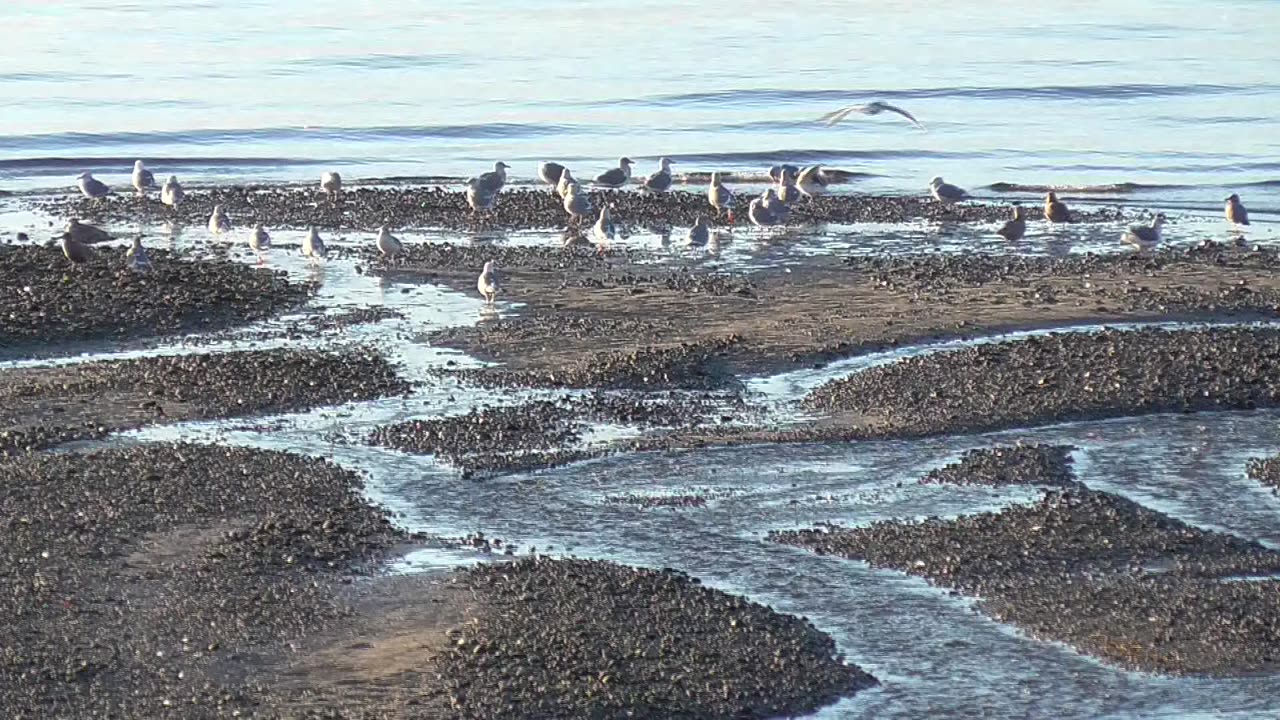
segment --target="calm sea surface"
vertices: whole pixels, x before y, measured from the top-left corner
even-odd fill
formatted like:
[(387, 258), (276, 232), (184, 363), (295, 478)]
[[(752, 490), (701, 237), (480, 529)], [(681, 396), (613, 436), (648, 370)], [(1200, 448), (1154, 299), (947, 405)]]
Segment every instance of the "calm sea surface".
[[(993, 182), (1196, 186), (1147, 190), (1216, 207), (1225, 186), (1241, 191), (1257, 215), (1280, 190), (1280, 1), (1133, 0), (1046, 5), (999, 0), (787, 2), (607, 0), (511, 0), (359, 3), (310, 0), (145, 3), (21, 0), (0, 5), (0, 26), (6, 28), (0, 74), (0, 189), (67, 188), (82, 168), (121, 183), (135, 157), (191, 183), (314, 179), (322, 168), (340, 168), (351, 180), (398, 176), (470, 175), (503, 158), (529, 179), (540, 159), (561, 159), (594, 172), (626, 153), (647, 172), (659, 154), (677, 159), (677, 170), (754, 169), (783, 159), (818, 162), (876, 174), (857, 189), (919, 191), (935, 173), (974, 189)], [(926, 133), (886, 114), (824, 129), (813, 119), (844, 104), (875, 99), (901, 104), (926, 123)]]

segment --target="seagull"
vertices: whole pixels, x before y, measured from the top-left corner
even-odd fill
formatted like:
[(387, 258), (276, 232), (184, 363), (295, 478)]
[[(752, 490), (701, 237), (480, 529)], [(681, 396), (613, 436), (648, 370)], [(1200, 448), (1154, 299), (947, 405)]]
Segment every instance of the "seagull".
[(209, 231), (214, 234), (218, 234), (228, 232), (231, 227), (231, 223), (221, 205), (215, 205), (209, 220), (208, 225)]
[(1064, 223), (1069, 222), (1070, 215), (1067, 206), (1059, 200), (1054, 192), (1050, 191), (1045, 197), (1044, 214), (1045, 219), (1052, 223)]
[(968, 198), (968, 193), (962, 189), (956, 186), (945, 182), (940, 176), (935, 176), (930, 182), (930, 187), (933, 197), (939, 201), (945, 203), (949, 203)]
[(563, 207), (573, 220), (578, 220), (590, 214), (592, 209), (589, 196), (576, 184), (571, 184), (563, 200)]
[(998, 235), (1009, 241), (1017, 241), (1024, 237), (1026, 228), (1026, 222), (1022, 206), (1015, 205), (1013, 208), (1013, 218), (1007, 221), (996, 231)]
[(777, 193), (780, 200), (788, 206), (800, 200), (802, 196), (801, 190), (796, 184), (796, 173), (789, 168), (783, 167)]
[(784, 223), (788, 218), (790, 213), (790, 209), (776, 194), (773, 188), (767, 188), (760, 197), (763, 207), (773, 219), (774, 223)]
[(492, 305), (494, 302), (498, 293), (502, 291), (499, 274), (493, 260), (487, 260), (477, 282), (477, 288), (480, 293), (485, 299), (487, 304)]
[(816, 165), (804, 168), (798, 175), (797, 184), (800, 192), (807, 196), (812, 197), (825, 191), (828, 185), (828, 181), (820, 166)]
[(318, 258), (325, 258), (327, 251), (325, 245), (314, 226), (310, 226), (307, 237), (305, 237), (301, 248), (303, 255), (314, 260)]
[(731, 224), (733, 220), (733, 205), (734, 197), (733, 193), (722, 184), (721, 176), (719, 172), (713, 172), (712, 174), (707, 196), (710, 204), (717, 212), (717, 217), (719, 217), (720, 213), (727, 210)]
[(131, 247), (126, 250), (126, 263), (128, 268), (133, 271), (138, 273), (145, 272), (151, 269), (151, 262), (148, 254), (142, 244), (140, 236), (134, 236)]
[(1157, 214), (1149, 226), (1143, 225), (1130, 226), (1122, 235), (1122, 242), (1136, 247), (1140, 249), (1150, 249), (1161, 242), (1161, 230), (1164, 220), (1163, 214)]
[(481, 177), (472, 177), (467, 182), (466, 199), (473, 212), (491, 210), (496, 204), (499, 189), (487, 189)]
[(270, 236), (261, 223), (255, 225), (253, 232), (250, 236), (249, 241), (249, 247), (258, 255), (260, 265), (262, 261), (261, 253), (270, 248), (271, 244)]
[(388, 257), (395, 257), (403, 252), (403, 247), (401, 242), (395, 237), (391, 235), (386, 225), (382, 225), (379, 229), (376, 245), (381, 254)]
[(611, 218), (610, 210), (608, 205), (604, 205), (601, 209), (597, 220), (593, 226), (592, 233), (598, 245), (602, 248), (610, 243), (616, 237), (616, 228)]
[(61, 239), (61, 247), (64, 254), (71, 263), (78, 265), (87, 261), (92, 257), (92, 253), (89, 248), (79, 241), (75, 239), (68, 233), (64, 233)]
[[(751, 223), (758, 227), (765, 227), (775, 224), (776, 220), (766, 207), (762, 198), (758, 197), (752, 200), (749, 204), (748, 211), (748, 217)], [(765, 192), (772, 192), (772, 189)]]
[(1225, 214), (1227, 220), (1237, 225), (1242, 225), (1246, 226), (1250, 225), (1248, 214), (1238, 195), (1233, 193), (1226, 199)]
[(642, 183), (643, 187), (649, 190), (657, 192), (663, 192), (669, 189), (672, 184), (672, 175), (670, 171), (670, 165), (675, 163), (666, 157), (659, 158), (659, 169), (645, 178)]
[(69, 236), (77, 242), (86, 245), (94, 244), (111, 240), (111, 235), (105, 231), (93, 225), (82, 223), (77, 219), (73, 218), (68, 221), (63, 236)]
[(480, 174), (476, 179), (479, 181), (480, 189), (487, 193), (495, 194), (502, 189), (506, 182), (506, 171), (510, 166), (500, 161), (495, 163), (493, 171)]
[(145, 196), (146, 190), (156, 187), (155, 181), (153, 173), (145, 168), (142, 160), (135, 160), (132, 176), (132, 184), (140, 197)]
[(856, 113), (868, 116), (874, 116), (886, 111), (900, 115), (909, 121), (916, 127), (922, 130), (927, 129), (915, 117), (902, 108), (879, 101), (875, 101), (867, 104), (849, 106), (826, 114), (819, 118), (818, 122), (823, 122), (829, 127), (841, 121), (851, 114)]
[(556, 192), (562, 199), (568, 194), (570, 186), (577, 186), (577, 181), (573, 178), (569, 169), (564, 168), (556, 185)]
[(327, 171), (322, 174), (320, 182), (320, 189), (327, 194), (331, 200), (335, 200), (340, 193), (342, 188), (342, 180), (339, 172), (331, 172)]
[(175, 175), (171, 175), (161, 188), (161, 199), (162, 203), (176, 209), (183, 199), (185, 194)]
[(696, 219), (695, 223), (689, 230), (686, 235), (686, 241), (689, 246), (701, 246), (707, 243), (710, 235), (708, 219), (703, 215), (699, 214)]
[(781, 182), (784, 172), (789, 170), (793, 173), (798, 173), (800, 169), (796, 166), (788, 164), (782, 164), (780, 165), (772, 165), (767, 172), (769, 179), (776, 183)]
[(538, 175), (541, 180), (554, 188), (558, 186), (563, 173), (567, 168), (561, 164), (555, 162), (547, 161), (539, 164)]
[(632, 160), (626, 157), (620, 158), (618, 167), (609, 170), (596, 176), (594, 180), (594, 184), (615, 188), (620, 187), (626, 183), (631, 176), (631, 166), (634, 164)]
[(91, 199), (100, 199), (111, 193), (110, 187), (92, 177), (90, 172), (86, 171), (77, 176), (79, 189), (84, 196)]

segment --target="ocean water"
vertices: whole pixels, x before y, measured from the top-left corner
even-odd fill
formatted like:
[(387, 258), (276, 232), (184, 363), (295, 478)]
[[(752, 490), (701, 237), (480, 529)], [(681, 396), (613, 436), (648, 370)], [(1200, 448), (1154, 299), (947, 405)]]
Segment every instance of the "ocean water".
[[(675, 158), (678, 170), (756, 170), (778, 161), (821, 163), (873, 174), (851, 189), (919, 193), (933, 174), (976, 190), (995, 182), (1068, 185), (1139, 184), (1138, 192), (1182, 206), (1219, 207), (1226, 188), (1240, 191), (1256, 218), (1280, 207), (1280, 4), (1270, 0), (1086, 0), (1051, 7), (1003, 0), (894, 3), (854, 0), (801, 2), (630, 0), (514, 0), (354, 3), (319, 0), (128, 2), (19, 0), (0, 5), (0, 26), (7, 28), (0, 72), (0, 190), (67, 189), (82, 169), (122, 184), (135, 157), (190, 184), (254, 181), (313, 181), (322, 169), (340, 169), (350, 181), (395, 177), (468, 176), (506, 159), (519, 179), (532, 180), (539, 159), (558, 159), (593, 174), (629, 154), (646, 173), (661, 154)], [(893, 116), (857, 117), (828, 129), (814, 119), (843, 105), (878, 99), (900, 104), (928, 125), (926, 133)]]

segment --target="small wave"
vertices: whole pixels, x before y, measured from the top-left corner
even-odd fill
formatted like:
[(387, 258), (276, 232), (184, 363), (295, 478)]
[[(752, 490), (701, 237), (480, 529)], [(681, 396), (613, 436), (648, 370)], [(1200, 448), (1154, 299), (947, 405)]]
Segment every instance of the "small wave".
[(9, 149), (36, 148), (128, 145), (136, 146), (179, 144), (215, 145), (265, 141), (328, 140), (347, 142), (444, 138), (457, 139), (482, 139), (548, 136), (568, 134), (574, 130), (568, 126), (512, 123), (490, 123), (467, 125), (345, 127), (285, 127), (242, 129), (213, 129), (143, 132), (89, 133), (78, 132), (0, 136), (0, 146)]
[[(64, 172), (75, 170), (119, 169), (123, 172), (131, 170), (137, 156), (115, 156), (111, 157), (43, 157), (0, 160), (0, 172), (21, 171), (25, 174), (43, 174), (47, 172)], [(143, 157), (144, 162), (151, 166), (167, 168), (252, 167), (300, 166), (316, 164), (320, 161), (291, 158), (241, 157)]]
[(746, 165), (767, 165), (779, 163), (812, 164), (840, 161), (864, 161), (907, 158), (928, 158), (967, 159), (986, 157), (986, 153), (977, 153), (954, 151), (892, 150), (871, 150), (865, 151), (813, 149), (780, 149), (771, 151), (759, 151), (685, 154), (669, 156), (679, 162), (691, 162)]
[(1092, 185), (1061, 185), (1003, 182), (996, 182), (985, 187), (990, 191), (1003, 193), (1044, 193), (1051, 192), (1078, 194), (1126, 194), (1144, 191), (1192, 187), (1188, 185), (1166, 184), (1151, 184), (1127, 182)]
[(283, 63), (283, 74), (296, 74), (309, 69), (319, 68), (324, 69), (381, 70), (392, 69), (411, 69), (449, 65), (457, 65), (463, 62), (461, 56), (449, 54), (424, 54), (407, 55), (387, 54), (304, 58)]
[(1186, 84), (1182, 85), (1133, 83), (1108, 85), (1054, 85), (1021, 87), (993, 86), (883, 90), (801, 90), (778, 88), (748, 88), (711, 92), (669, 94), (638, 98), (620, 98), (589, 104), (635, 106), (736, 105), (777, 104), (803, 104), (820, 102), (851, 103), (882, 99), (890, 100), (952, 98), (996, 100), (1001, 99), (1035, 99), (1058, 100), (1091, 99), (1119, 99), (1236, 94), (1249, 94), (1279, 90), (1277, 85)]

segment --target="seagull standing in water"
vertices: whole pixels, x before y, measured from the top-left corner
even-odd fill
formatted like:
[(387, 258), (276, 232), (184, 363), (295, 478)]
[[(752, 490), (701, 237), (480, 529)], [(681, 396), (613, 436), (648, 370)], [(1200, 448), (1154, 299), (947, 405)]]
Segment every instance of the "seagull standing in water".
[(1067, 206), (1057, 198), (1056, 193), (1051, 191), (1046, 194), (1044, 209), (1044, 215), (1045, 219), (1052, 223), (1065, 223), (1070, 221), (1070, 215)]
[(215, 205), (207, 225), (212, 234), (219, 234), (227, 232), (231, 229), (231, 222), (221, 205)]
[(126, 264), (128, 268), (134, 272), (141, 273), (151, 270), (151, 262), (148, 253), (142, 245), (141, 236), (135, 236), (132, 241), (132, 245), (126, 252)]
[(342, 189), (342, 180), (339, 172), (324, 172), (321, 177), (320, 184), (321, 190), (326, 193), (330, 200), (336, 200)]
[(466, 199), (473, 212), (486, 211), (491, 210), (496, 204), (499, 190), (487, 188), (480, 177), (472, 177), (467, 182)]
[(271, 243), (270, 236), (261, 223), (255, 225), (249, 240), (249, 246), (258, 256), (259, 264), (263, 262), (262, 253), (271, 247)]
[(312, 260), (321, 259), (326, 256), (327, 250), (323, 241), (318, 232), (314, 226), (310, 226), (308, 232), (302, 244), (302, 254)]
[(142, 160), (135, 160), (134, 166), (131, 177), (133, 186), (136, 190), (139, 197), (145, 196), (147, 190), (156, 187), (154, 176), (152, 172), (145, 168)]
[(171, 175), (161, 188), (161, 202), (166, 205), (176, 209), (185, 197), (185, 192), (175, 176)]
[(664, 192), (671, 187), (673, 179), (670, 170), (670, 165), (675, 163), (666, 157), (659, 158), (659, 169), (645, 178), (642, 185), (646, 189), (657, 192)]
[(112, 192), (110, 188), (100, 181), (92, 177), (90, 172), (86, 171), (77, 176), (79, 190), (84, 196), (91, 199), (99, 200)]
[(946, 203), (950, 203), (966, 199), (969, 197), (967, 192), (957, 186), (945, 182), (941, 176), (935, 176), (930, 182), (930, 189), (933, 197), (940, 202)]
[(916, 127), (922, 130), (927, 129), (914, 116), (902, 108), (879, 101), (864, 104), (848, 106), (826, 114), (819, 118), (819, 122), (825, 123), (828, 127), (834, 125), (854, 113), (870, 116), (877, 115), (884, 112), (890, 112), (901, 116), (909, 121)]
[(625, 184), (631, 177), (631, 167), (634, 163), (630, 158), (626, 157), (620, 158), (618, 167), (609, 170), (596, 176), (594, 180), (595, 184), (612, 188), (618, 188)]
[(710, 229), (708, 220), (704, 215), (699, 214), (696, 219), (695, 223), (689, 230), (686, 235), (686, 243), (690, 246), (702, 246), (707, 244), (710, 236)]
[(482, 271), (477, 281), (477, 288), (480, 293), (485, 299), (488, 305), (493, 305), (497, 295), (502, 289), (498, 272), (493, 260), (488, 260), (483, 267)]
[(507, 180), (506, 171), (510, 166), (500, 161), (495, 163), (493, 171), (483, 173), (475, 178), (478, 182), (481, 190), (487, 193), (495, 195), (503, 188)]
[(785, 223), (789, 217), (790, 209), (785, 202), (778, 197), (773, 188), (767, 188), (760, 198), (763, 207), (773, 219), (773, 224)]
[(612, 220), (608, 204), (601, 207), (601, 209), (597, 220), (593, 226), (592, 233), (601, 251), (616, 237), (616, 228)]
[(403, 245), (397, 238), (391, 235), (386, 225), (384, 225), (379, 228), (376, 244), (377, 248), (382, 255), (391, 258), (398, 256), (403, 252)]
[(733, 209), (734, 196), (732, 192), (722, 184), (722, 179), (719, 172), (713, 172), (708, 190), (708, 198), (710, 205), (716, 210), (717, 218), (724, 211), (728, 212), (729, 222), (733, 222)]
[(1250, 225), (1248, 214), (1238, 195), (1233, 193), (1225, 200), (1225, 216), (1228, 221), (1237, 225), (1241, 225), (1246, 226)]
[(1017, 241), (1024, 237), (1026, 229), (1026, 222), (1024, 212), (1021, 206), (1015, 205), (1013, 208), (1013, 218), (1007, 221), (996, 231), (998, 235), (1009, 241)]
[(1122, 235), (1122, 242), (1136, 247), (1140, 249), (1149, 249), (1160, 243), (1162, 234), (1161, 230), (1165, 217), (1161, 214), (1157, 214), (1149, 226), (1143, 225), (1130, 226)]
[(561, 164), (555, 162), (548, 161), (540, 163), (538, 171), (539, 178), (545, 183), (555, 188), (557, 188), (563, 173), (567, 168)]
[(780, 200), (788, 206), (799, 201), (802, 196), (801, 190), (796, 183), (796, 173), (787, 168), (783, 168), (778, 185), (777, 194)]
[[(761, 228), (775, 224), (777, 219), (766, 209), (763, 197), (758, 197), (751, 200), (748, 207), (748, 218), (753, 225)], [(772, 193), (772, 189), (765, 191), (768, 193)]]

